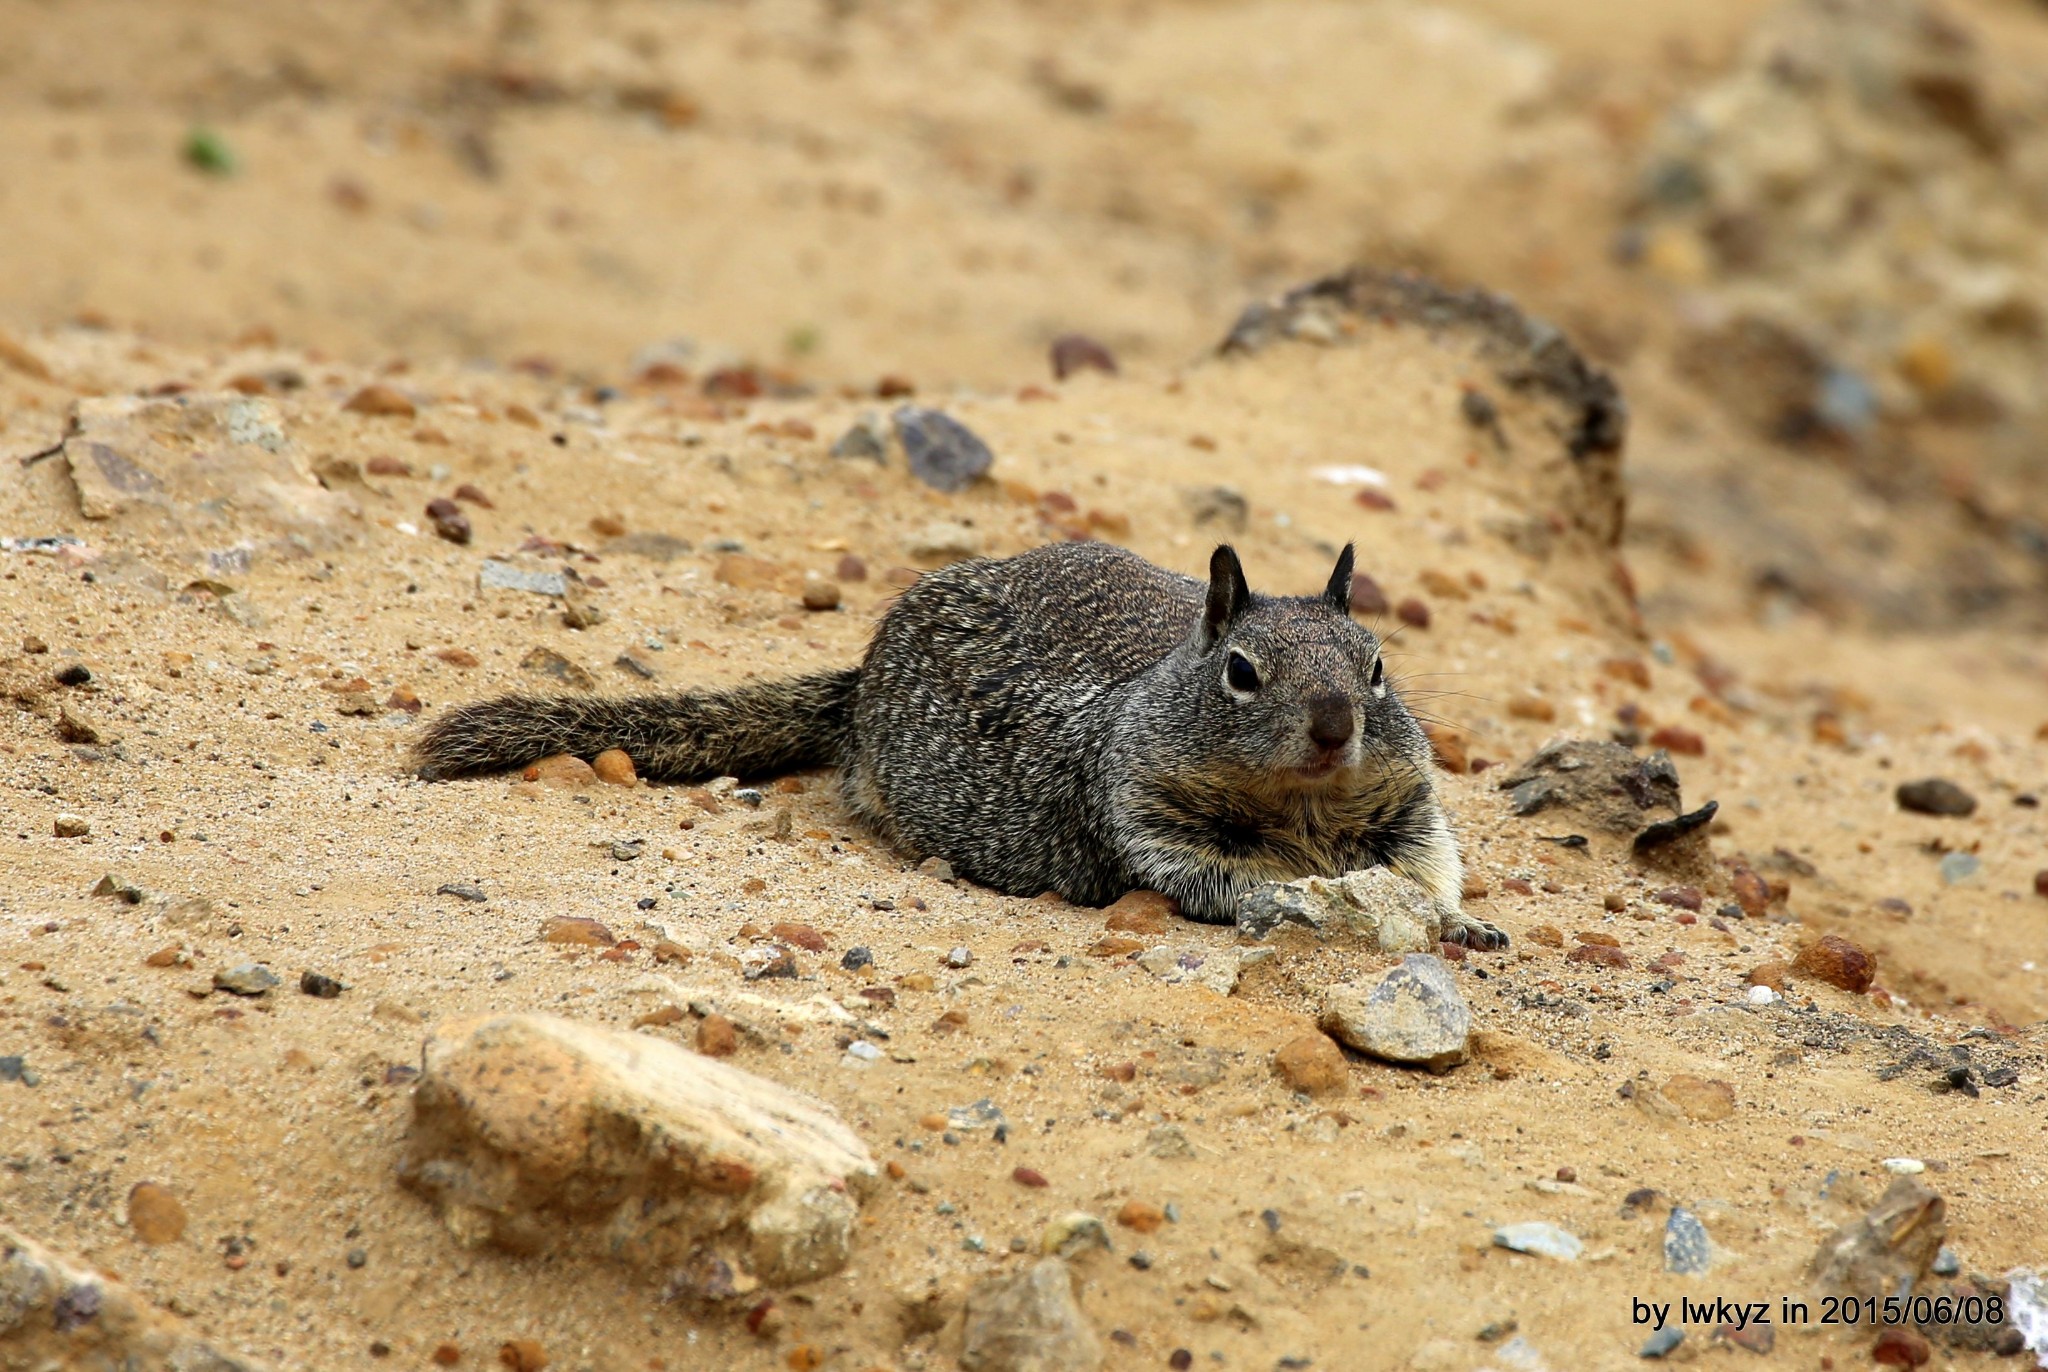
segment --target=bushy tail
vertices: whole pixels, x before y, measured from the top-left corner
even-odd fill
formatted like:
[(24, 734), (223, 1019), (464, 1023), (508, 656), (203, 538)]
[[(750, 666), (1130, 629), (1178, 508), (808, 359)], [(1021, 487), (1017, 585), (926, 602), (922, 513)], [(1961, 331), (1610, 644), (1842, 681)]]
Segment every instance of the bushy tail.
[(850, 739), (853, 696), (859, 669), (849, 669), (713, 692), (626, 697), (509, 695), (449, 710), (433, 722), (414, 745), (413, 758), (418, 774), (429, 781), (508, 770), (563, 752), (587, 759), (610, 747), (625, 750), (641, 776), (654, 780), (691, 781), (725, 775), (762, 776), (805, 767), (837, 765)]

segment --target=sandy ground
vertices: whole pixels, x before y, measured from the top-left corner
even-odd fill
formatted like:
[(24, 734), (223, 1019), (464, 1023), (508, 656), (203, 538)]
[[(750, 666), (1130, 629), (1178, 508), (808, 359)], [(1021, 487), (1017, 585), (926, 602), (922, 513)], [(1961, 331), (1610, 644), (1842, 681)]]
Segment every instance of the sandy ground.
[[(0, 1214), (23, 1232), (122, 1276), (221, 1344), (288, 1368), (419, 1365), (444, 1341), (485, 1367), (507, 1339), (539, 1339), (559, 1368), (951, 1367), (958, 1322), (921, 1330), (1059, 1212), (1173, 1203), (1179, 1220), (1075, 1267), (1113, 1366), (1261, 1367), (1609, 1367), (1635, 1361), (1631, 1300), (1795, 1294), (1818, 1239), (1884, 1189), (1883, 1158), (1924, 1159), (1967, 1272), (2040, 1262), (2048, 1208), (2048, 904), (2038, 895), (2048, 704), (2041, 639), (2013, 618), (1939, 634), (1879, 632), (1756, 594), (1688, 481), (1737, 467), (1784, 502), (1827, 506), (1842, 478), (1755, 454), (1662, 378), (1655, 329), (1610, 356), (1638, 406), (1627, 461), (1661, 526), (1694, 517), (1694, 539), (1627, 542), (1646, 619), (1633, 617), (1608, 548), (1580, 531), (1519, 552), (1504, 523), (1594, 513), (1540, 403), (1511, 396), (1461, 342), (1401, 326), (1224, 360), (1208, 354), (1250, 294), (1373, 250), (1515, 287), (1582, 331), (1595, 358), (1651, 300), (1565, 232), (1601, 239), (1618, 176), (1589, 141), (1724, 61), (1751, 9), (1558, 15), (1526, 7), (1231, 6), (1059, 12), (628, 6), (363, 9), (359, 25), (258, 6), (10, 7), (0, 203), (19, 232), (1, 305), (22, 351), (0, 359), (0, 535), (76, 535), (92, 556), (0, 552), (1, 718), (0, 1056), (20, 1054), (37, 1084), (0, 1081)], [(1688, 802), (1721, 801), (1712, 844), (1790, 885), (1764, 919), (1682, 922), (1614, 847), (1559, 848), (1549, 818), (1515, 819), (1490, 770), (1438, 776), (1490, 918), (1515, 944), (1458, 965), (1484, 1035), (1476, 1062), (1436, 1078), (1354, 1058), (1343, 1095), (1311, 1101), (1273, 1076), (1272, 1051), (1309, 1029), (1321, 989), (1387, 960), (1291, 935), (1226, 998), (1095, 954), (1102, 913), (931, 880), (853, 828), (823, 774), (710, 814), (678, 788), (537, 792), (505, 778), (425, 787), (401, 768), (416, 713), (549, 679), (523, 664), (548, 649), (611, 690), (709, 684), (849, 662), (938, 522), (992, 555), (1084, 530), (1189, 572), (1228, 536), (1260, 589), (1311, 590), (1347, 539), (1389, 594), (1433, 611), (1394, 641), (1411, 700), (1460, 730), (1471, 757), (1512, 765), (1554, 735), (1683, 727), (1704, 749), (1678, 758)], [(784, 1298), (769, 1333), (667, 1302), (649, 1277), (574, 1259), (463, 1252), (394, 1177), (424, 1025), (456, 1014), (539, 1008), (622, 1027), (693, 992), (843, 997), (894, 986), (888, 1060), (853, 1068), (828, 1029), (763, 1020), (733, 1061), (830, 1102), (903, 1177), (867, 1208), (851, 1268)], [(59, 439), (79, 399), (186, 387), (199, 404), (267, 374), (296, 481), (237, 474), (206, 500), (88, 519)], [(903, 374), (997, 451), (996, 480), (947, 498), (888, 467), (827, 455), (885, 374)], [(1878, 955), (1878, 991), (1860, 997), (1800, 976), (1781, 1005), (1751, 1006), (1745, 975), (1829, 931)], [(687, 968), (540, 943), (542, 921), (566, 912), (694, 950)], [(484, 557), (583, 575), (604, 621), (571, 630), (554, 599), (477, 586)], [(1791, 1367), (1864, 1365), (1866, 1341), (1786, 1327), (1767, 1356), (1690, 1337), (1685, 1353)], [(734, 956), (778, 919), (826, 933), (795, 984), (743, 983)], [(170, 1186), (193, 1218), (177, 1243), (138, 1243), (123, 1204), (141, 1180)], [(749, 357), (817, 388), (792, 399), (706, 397), (706, 372)], [(1661, 1231), (1673, 1202), (1706, 1221), (1717, 1257), (1704, 1278), (1664, 1273)], [(1490, 1247), (1493, 1225), (1533, 1218), (1570, 1228), (1588, 1255), (1567, 1265)], [(1638, 1086), (1687, 1073), (1733, 1087), (1727, 1119), (1672, 1117)], [(1076, 327), (1117, 349), (1122, 375), (1047, 379), (1045, 342)], [(1938, 774), (1977, 795), (1969, 819), (1902, 814), (1895, 784)], [(222, 129), (243, 172), (209, 180), (174, 155), (194, 120)], [(2019, 1078), (1973, 1097), (1930, 1089), (1955, 1045)], [(1011, 1131), (944, 1142), (922, 1117), (989, 1098)], [(287, 978), (258, 1001), (209, 993), (214, 970), (257, 959)], [(469, 482), (470, 545), (436, 539), (422, 508)], [(688, 383), (640, 380), (633, 354), (683, 334)], [(1387, 473), (1388, 512), (1316, 472), (1353, 464)], [(1564, 961), (1579, 931), (1615, 937), (1628, 970)], [(1502, 404), (1504, 448), (1460, 417), (1472, 385)], [(413, 400), (410, 418), (343, 411), (374, 380)], [(805, 572), (842, 587), (840, 610), (801, 609)], [(303, 968), (347, 982), (336, 1001), (296, 993)], [(1518, 167), (1527, 233), (1494, 215)], [(1232, 932), (1186, 925), (1160, 941), (1222, 948)], [(138, 905), (88, 894), (110, 872), (147, 893)], [(1886, 506), (1909, 551), (1942, 538)], [(1947, 885), (1940, 859), (1961, 850), (1982, 868)]]

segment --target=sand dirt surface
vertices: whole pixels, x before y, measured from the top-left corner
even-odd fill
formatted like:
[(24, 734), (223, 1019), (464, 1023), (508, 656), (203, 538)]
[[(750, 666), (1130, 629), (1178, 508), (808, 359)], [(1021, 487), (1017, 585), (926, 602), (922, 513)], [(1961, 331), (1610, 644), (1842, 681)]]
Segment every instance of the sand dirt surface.
[[(0, 12), (0, 208), (10, 226), (0, 316), (0, 1225), (130, 1289), (171, 1331), (266, 1367), (907, 1368), (958, 1366), (968, 1292), (1036, 1261), (1049, 1222), (1092, 1213), (1112, 1242), (1068, 1263), (1111, 1368), (1607, 1368), (1636, 1363), (1635, 1302), (1799, 1297), (1816, 1247), (1906, 1169), (1943, 1197), (1963, 1277), (2048, 1261), (2047, 679), (2027, 482), (1994, 459), (2032, 420), (1900, 411), (1861, 436), (1772, 437), (1679, 364), (1706, 292), (1617, 259), (1641, 152), (1662, 111), (1731, 72), (1760, 7), (1290, 4), (1194, 5), (22, 5)], [(1438, 1076), (1351, 1053), (1313, 1095), (1275, 1070), (1337, 984), (1376, 980), (1396, 959), (1292, 928), (1259, 945), (1208, 925), (1105, 928), (1105, 912), (951, 882), (856, 827), (824, 772), (694, 787), (414, 779), (406, 747), (436, 710), (507, 690), (623, 692), (726, 684), (852, 663), (897, 592), (944, 562), (1088, 536), (1194, 574), (1227, 539), (1258, 590), (1310, 593), (1353, 541), (1403, 690), (1440, 738), (1437, 781), (1471, 871), (1466, 904), (1514, 940), (1449, 962), (1479, 1028), (1470, 1061)], [(536, 1011), (697, 1047), (708, 1010), (735, 1021), (733, 1064), (830, 1106), (885, 1169), (840, 1272), (718, 1303), (585, 1244), (469, 1248), (400, 1180), (424, 1039), (458, 1017)], [(1499, 779), (1550, 742), (1577, 737), (1669, 753), (1688, 809), (1719, 810), (1664, 866), (1571, 812), (1521, 814)], [(990, 475), (951, 495), (834, 443), (909, 404), (941, 409), (989, 445)], [(1768, 1344), (1697, 1319), (1674, 1355), (1782, 1367), (1867, 1366), (1871, 1333), (1781, 1322)], [(1511, 291), (1571, 337), (1569, 347), (1506, 307), (1378, 271), (1403, 265)], [(0, 1335), (0, 1365), (64, 1367), (73, 1335), (48, 1321)], [(1876, 959), (1860, 991), (1789, 964), (1826, 934)], [(1120, 368), (1052, 378), (1045, 351), (1069, 329), (1107, 344)], [(1938, 776), (1975, 798), (1968, 816), (1908, 812), (1896, 788)], [(1495, 1231), (1545, 1221), (1580, 1241), (1574, 1260), (1509, 1251)], [(1229, 991), (1159, 973), (1258, 947)], [(1689, 1215), (1710, 1243), (1703, 1275), (1667, 1270)], [(1376, 271), (1275, 306), (1276, 293), (1364, 258)], [(602, 923), (610, 945), (545, 939), (563, 916)], [(215, 979), (254, 962), (280, 984), (245, 997)], [(193, 165), (195, 128), (233, 156), (232, 175)], [(140, 1183), (170, 1192), (180, 1224), (133, 1200)], [(1993, 1365), (1933, 1336), (1932, 1366)], [(796, 975), (749, 978), (781, 946)]]

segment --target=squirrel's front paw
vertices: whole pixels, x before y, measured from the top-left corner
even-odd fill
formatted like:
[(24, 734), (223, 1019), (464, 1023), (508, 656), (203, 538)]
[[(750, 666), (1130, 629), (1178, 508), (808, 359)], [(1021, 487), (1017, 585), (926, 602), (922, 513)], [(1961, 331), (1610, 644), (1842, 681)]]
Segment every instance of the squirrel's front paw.
[(1460, 911), (1445, 915), (1442, 937), (1443, 941), (1463, 945), (1485, 951), (1505, 949), (1511, 941), (1506, 933), (1490, 923)]

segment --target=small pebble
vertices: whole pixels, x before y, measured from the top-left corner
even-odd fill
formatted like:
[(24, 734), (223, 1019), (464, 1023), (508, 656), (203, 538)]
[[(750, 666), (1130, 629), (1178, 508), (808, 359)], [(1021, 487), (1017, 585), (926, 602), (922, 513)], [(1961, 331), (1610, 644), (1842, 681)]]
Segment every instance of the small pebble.
[(1856, 994), (1867, 991), (1875, 978), (1876, 960), (1859, 946), (1837, 935), (1829, 934), (1802, 949), (1793, 963), (1794, 969)]
[(1973, 854), (1965, 852), (1952, 852), (1943, 856), (1939, 865), (1939, 873), (1942, 881), (1948, 885), (1958, 885), (1974, 879), (1981, 871), (1981, 861)]
[(1921, 814), (1950, 817), (1966, 817), (1974, 813), (1978, 804), (1974, 796), (1952, 781), (1940, 778), (1929, 778), (1900, 784), (1894, 793), (1900, 809)]
[(945, 963), (949, 968), (958, 969), (966, 968), (973, 962), (973, 954), (969, 948), (962, 946), (956, 946), (948, 951), (945, 958)]
[(938, 410), (906, 405), (895, 410), (893, 421), (913, 476), (929, 487), (947, 493), (958, 492), (988, 472), (995, 458), (985, 443), (968, 428)]
[(153, 1246), (175, 1242), (183, 1235), (187, 1225), (187, 1215), (181, 1203), (172, 1192), (157, 1183), (145, 1181), (136, 1184), (130, 1191), (127, 1204), (127, 1217), (131, 1230), (141, 1242)]
[(436, 498), (426, 504), (425, 513), (439, 537), (459, 545), (468, 545), (474, 536), (472, 526), (468, 517), (454, 501), (446, 498)]
[(1164, 1212), (1159, 1207), (1137, 1199), (1133, 1199), (1124, 1203), (1117, 1213), (1116, 1220), (1122, 1226), (1143, 1234), (1149, 1234), (1157, 1231), (1165, 1221)]
[(239, 995), (253, 997), (262, 995), (280, 984), (280, 979), (266, 967), (249, 961), (215, 973), (213, 979), (214, 988)]
[(90, 823), (82, 816), (67, 813), (56, 816), (53, 827), (54, 835), (60, 838), (75, 838), (88, 836), (91, 831)]
[(1050, 347), (1050, 361), (1055, 379), (1063, 380), (1078, 371), (1090, 369), (1114, 375), (1118, 372), (1117, 363), (1108, 348), (1088, 336), (1077, 333), (1066, 333), (1055, 338)]
[(1646, 1359), (1662, 1358), (1680, 1346), (1684, 1338), (1684, 1330), (1675, 1323), (1654, 1332), (1639, 1350), (1639, 1356)]
[(613, 947), (618, 941), (615, 935), (599, 921), (585, 917), (558, 916), (549, 919), (543, 926), (541, 938), (544, 942), (577, 946)]
[(1680, 1274), (1698, 1274), (1707, 1270), (1711, 1260), (1711, 1246), (1704, 1226), (1692, 1212), (1681, 1206), (1674, 1205), (1667, 1220), (1663, 1242), (1664, 1265), (1667, 1271)]
[(638, 779), (632, 758), (624, 750), (614, 748), (601, 751), (592, 761), (592, 769), (598, 781), (610, 785), (626, 787), (636, 786)]
[(91, 671), (82, 663), (72, 663), (57, 671), (53, 676), (60, 685), (75, 687), (86, 685), (93, 680)]
[(842, 968), (849, 971), (856, 971), (874, 964), (874, 959), (870, 949), (864, 946), (855, 946), (847, 950), (843, 955), (841, 961)]
[(449, 882), (437, 888), (436, 894), (451, 896), (463, 901), (474, 903), (482, 903), (488, 901), (488, 895), (481, 887), (469, 883)]
[(1041, 1172), (1029, 1167), (1020, 1166), (1013, 1169), (1012, 1179), (1021, 1185), (1031, 1188), (1046, 1188), (1050, 1182)]
[(367, 1253), (365, 1249), (359, 1247), (348, 1250), (345, 1261), (350, 1269), (361, 1269), (367, 1264)]
[(315, 998), (331, 999), (339, 997), (346, 987), (336, 979), (318, 972), (307, 970), (302, 973), (299, 984), (302, 993)]
[(727, 1057), (737, 1051), (738, 1039), (736, 1027), (729, 1018), (717, 1013), (706, 1016), (698, 1025), (695, 1038), (696, 1049), (700, 1054), (711, 1057)]
[(1501, 1226), (1494, 1231), (1493, 1241), (1496, 1246), (1520, 1252), (1575, 1262), (1583, 1251), (1583, 1242), (1576, 1236), (1551, 1222), (1531, 1221)]

